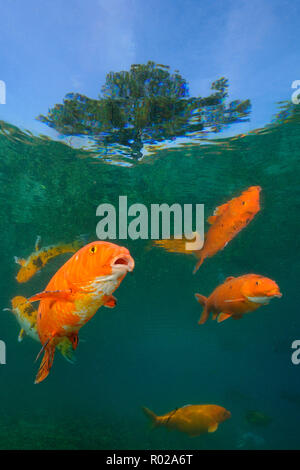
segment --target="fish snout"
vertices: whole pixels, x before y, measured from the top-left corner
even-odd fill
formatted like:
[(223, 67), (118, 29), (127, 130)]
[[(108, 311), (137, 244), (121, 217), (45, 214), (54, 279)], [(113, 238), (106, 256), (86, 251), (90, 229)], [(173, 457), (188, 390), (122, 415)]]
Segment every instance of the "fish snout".
[(120, 254), (112, 260), (111, 266), (113, 270), (119, 272), (119, 271), (124, 272), (132, 272), (134, 268), (135, 264), (133, 259), (130, 254)]
[(262, 190), (261, 186), (257, 185), (256, 186), (252, 186), (248, 188), (248, 191), (254, 191), (261, 192)]
[(274, 297), (281, 298), (283, 294), (282, 294), (278, 288), (276, 289), (275, 289), (267, 293), (267, 296), (270, 297)]
[(231, 416), (232, 416), (230, 411), (229, 410), (225, 410), (224, 413), (223, 417), (225, 421), (226, 420), (231, 418)]

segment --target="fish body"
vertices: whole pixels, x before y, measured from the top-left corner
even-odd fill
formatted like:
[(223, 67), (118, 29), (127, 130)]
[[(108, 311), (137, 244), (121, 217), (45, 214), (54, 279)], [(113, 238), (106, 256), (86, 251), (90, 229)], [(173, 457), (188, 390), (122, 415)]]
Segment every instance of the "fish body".
[(239, 196), (220, 206), (215, 209), (213, 216), (209, 217), (208, 220), (209, 224), (211, 225), (205, 236), (203, 248), (194, 254), (200, 259), (195, 266), (194, 273), (199, 269), (205, 259), (213, 256), (222, 249), (244, 228), (248, 225), (260, 209), (260, 203), (259, 199), (261, 188), (258, 186), (251, 186)]
[(173, 238), (160, 240), (153, 240), (152, 244), (172, 253), (177, 253), (196, 256), (198, 260), (194, 270), (195, 274), (205, 259), (213, 256), (222, 249), (245, 227), (246, 227), (260, 210), (260, 203), (259, 199), (261, 188), (258, 186), (251, 186), (239, 196), (216, 208), (213, 215), (208, 218), (209, 228), (205, 235), (203, 246), (200, 250), (191, 251), (187, 249), (187, 242), (191, 240), (193, 234), (189, 234), (189, 238), (184, 236), (180, 239)]
[[(14, 315), (21, 329), (20, 330), (18, 340), (20, 343), (26, 335), (27, 336), (38, 342), (40, 341), (37, 329), (37, 311), (29, 301), (25, 297), (21, 296), (15, 296), (11, 301), (12, 309), (3, 309), (11, 311)], [(62, 355), (70, 362), (74, 362), (74, 352), (71, 341), (66, 337), (58, 344), (58, 348)]]
[(143, 411), (150, 420), (154, 427), (162, 426), (172, 430), (176, 430), (188, 434), (191, 438), (206, 433), (214, 432), (217, 430), (220, 423), (230, 418), (231, 414), (228, 410), (218, 405), (187, 405), (185, 406), (171, 411), (162, 416), (158, 416), (147, 408), (143, 408)]
[(37, 331), (37, 311), (29, 301), (25, 297), (21, 296), (15, 296), (11, 301), (12, 306), (11, 310), (15, 317), (21, 329), (19, 335), (18, 340), (22, 341), (23, 337), (26, 335), (36, 341), (39, 341), (39, 337)]
[(55, 349), (65, 336), (72, 342), (74, 351), (78, 343), (78, 332), (81, 327), (90, 320), (102, 305), (113, 307), (117, 301), (112, 295), (128, 272), (133, 270), (134, 262), (128, 250), (112, 243), (101, 241), (95, 241), (83, 247), (70, 258), (56, 273), (52, 278), (44, 291), (30, 298), (30, 302), (40, 300), (38, 311), (37, 326), (40, 341), (43, 346), (42, 351), (44, 355), (35, 383), (39, 383), (47, 377), (53, 362)]
[(238, 277), (228, 277), (225, 282), (217, 287), (208, 298), (199, 294), (195, 294), (197, 301), (204, 307), (202, 315), (199, 321), (199, 325), (205, 323), (212, 312), (214, 319), (218, 318), (218, 322), (225, 320), (230, 317), (237, 319), (241, 318), (244, 314), (255, 310), (264, 305), (268, 304), (273, 298), (282, 296), (279, 288), (275, 281), (257, 274), (248, 274)]
[(52, 259), (59, 255), (66, 253), (74, 253), (83, 245), (83, 241), (80, 239), (68, 244), (59, 244), (41, 248), (39, 247), (40, 243), (40, 237), (38, 237), (35, 246), (35, 251), (26, 259), (19, 258), (15, 257), (15, 262), (21, 266), (17, 274), (16, 279), (19, 283), (25, 283), (30, 279), (48, 263)]

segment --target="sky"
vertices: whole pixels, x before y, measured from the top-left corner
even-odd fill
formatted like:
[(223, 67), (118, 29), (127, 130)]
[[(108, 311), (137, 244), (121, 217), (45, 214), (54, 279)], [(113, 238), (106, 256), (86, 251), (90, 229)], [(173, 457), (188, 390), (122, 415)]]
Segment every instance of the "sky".
[(300, 2), (294, 0), (165, 0), (0, 0), (0, 79), (6, 83), (6, 104), (0, 104), (0, 118), (13, 124), (36, 133), (51, 134), (49, 128), (35, 119), (40, 114), (46, 114), (50, 107), (61, 102), (66, 93), (75, 91), (96, 99), (108, 72), (129, 69), (132, 63), (145, 63), (149, 60), (168, 65), (174, 70), (178, 69), (188, 82), (191, 96), (204, 96), (209, 94), (210, 83), (223, 76), (229, 78), (229, 99), (250, 99), (253, 107), (250, 123), (243, 125), (246, 130), (262, 126), (270, 121), (276, 111), (276, 103), (281, 100), (291, 100), (292, 82), (300, 78), (299, 59), (300, 30), (299, 25)]

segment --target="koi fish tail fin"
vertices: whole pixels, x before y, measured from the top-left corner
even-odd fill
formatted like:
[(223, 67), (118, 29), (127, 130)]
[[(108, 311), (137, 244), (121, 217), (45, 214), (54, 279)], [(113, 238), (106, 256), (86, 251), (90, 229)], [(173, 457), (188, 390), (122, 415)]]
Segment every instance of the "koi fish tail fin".
[(207, 297), (204, 296), (197, 293), (195, 295), (196, 300), (204, 307), (202, 314), (198, 323), (199, 324), (204, 324), (208, 319), (209, 315), (209, 311), (207, 307)]
[(205, 258), (203, 254), (202, 253), (200, 258), (196, 264), (193, 271), (193, 274), (197, 274), (196, 273), (200, 267), (203, 263)]
[(183, 237), (182, 239), (177, 239), (173, 238), (169, 239), (155, 240), (152, 241), (152, 246), (158, 247), (163, 249), (168, 252), (182, 254), (192, 255), (194, 251), (187, 250), (186, 245), (186, 244), (188, 240), (187, 239)]
[(44, 355), (37, 374), (34, 383), (37, 384), (41, 382), (48, 376), (53, 363), (55, 350), (55, 346), (50, 342), (52, 341), (48, 341), (43, 347), (41, 351), (41, 353), (44, 349)]
[(157, 416), (156, 414), (146, 407), (142, 407), (142, 409), (145, 415), (149, 418), (151, 426), (154, 427), (156, 427), (158, 425), (158, 421)]

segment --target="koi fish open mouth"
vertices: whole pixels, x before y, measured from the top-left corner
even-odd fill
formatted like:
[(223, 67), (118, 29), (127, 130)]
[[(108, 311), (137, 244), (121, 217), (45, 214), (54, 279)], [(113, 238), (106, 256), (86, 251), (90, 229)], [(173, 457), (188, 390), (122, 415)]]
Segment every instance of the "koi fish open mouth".
[(249, 301), (260, 304), (265, 305), (269, 304), (270, 300), (276, 297), (279, 298), (283, 297), (282, 296), (282, 293), (278, 292), (274, 293), (275, 292), (269, 292), (271, 293), (267, 293), (265, 296), (255, 297), (247, 297)]
[(273, 297), (281, 298), (283, 294), (280, 292), (278, 288), (276, 288), (266, 293), (266, 296), (270, 298), (275, 298)]
[(129, 255), (124, 254), (120, 256), (120, 255), (114, 259), (113, 260), (111, 264), (113, 270), (124, 271), (130, 272), (133, 271), (135, 264), (133, 258)]
[(267, 296), (272, 298), (275, 297), (280, 298), (282, 297), (282, 293), (278, 292), (276, 293), (266, 294), (269, 295)]

